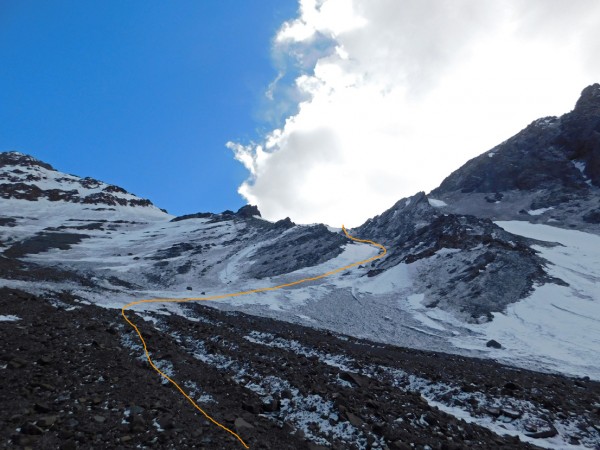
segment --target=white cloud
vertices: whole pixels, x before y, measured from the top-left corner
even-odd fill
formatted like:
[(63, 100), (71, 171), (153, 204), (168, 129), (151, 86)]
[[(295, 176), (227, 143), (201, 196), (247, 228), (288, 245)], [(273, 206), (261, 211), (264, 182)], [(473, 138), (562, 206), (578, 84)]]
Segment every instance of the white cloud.
[[(274, 40), (274, 60), (283, 68), (292, 62), (298, 72), (292, 93), (298, 108), (280, 128), (271, 131), (260, 144), (227, 144), (250, 172), (250, 177), (238, 190), (250, 202), (258, 205), (265, 218), (278, 219), (288, 216), (300, 223), (324, 222), (333, 225), (355, 226), (390, 206), (401, 197), (436, 187), (443, 178), (464, 162), (504, 140), (538, 117), (561, 114), (571, 109), (584, 86), (598, 81), (597, 44), (600, 40), (600, 3), (595, 0), (505, 0), (301, 0), (299, 17), (282, 25)], [(269, 89), (276, 110), (291, 97), (278, 95), (273, 84)]]

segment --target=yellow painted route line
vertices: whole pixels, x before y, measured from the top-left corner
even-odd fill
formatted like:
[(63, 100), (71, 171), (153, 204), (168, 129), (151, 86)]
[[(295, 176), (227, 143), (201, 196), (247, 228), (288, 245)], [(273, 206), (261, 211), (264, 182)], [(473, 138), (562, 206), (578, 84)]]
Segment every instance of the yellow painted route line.
[(136, 332), (140, 339), (143, 346), (146, 357), (151, 367), (160, 375), (171, 383), (205, 418), (214, 424), (237, 438), (242, 445), (248, 450), (249, 447), (240, 436), (233, 431), (217, 421), (202, 409), (180, 386), (180, 385), (158, 368), (152, 360), (149, 353), (146, 342), (139, 329), (127, 316), (125, 312), (130, 307), (141, 304), (152, 303), (182, 303), (200, 301), (209, 301), (234, 297), (268, 291), (272, 291), (324, 278), (336, 274), (345, 270), (359, 265), (368, 263), (381, 258), (386, 255), (387, 251), (384, 246), (371, 240), (361, 239), (349, 235), (345, 227), (342, 225), (342, 230), (348, 238), (354, 241), (370, 244), (383, 250), (375, 256), (338, 268), (317, 276), (301, 279), (296, 281), (275, 286), (255, 289), (233, 293), (203, 297), (183, 298), (160, 298), (141, 300), (131, 302), (122, 307), (122, 315), (124, 319)]

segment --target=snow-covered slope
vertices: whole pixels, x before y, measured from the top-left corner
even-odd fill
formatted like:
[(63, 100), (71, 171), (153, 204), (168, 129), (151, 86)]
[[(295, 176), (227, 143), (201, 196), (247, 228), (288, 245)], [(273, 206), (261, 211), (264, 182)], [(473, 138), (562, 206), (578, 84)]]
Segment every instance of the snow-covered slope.
[(72, 204), (78, 204), (87, 205), (80, 211), (89, 211), (100, 212), (104, 211), (123, 212), (118, 207), (142, 208), (134, 212), (142, 216), (149, 214), (159, 215), (160, 210), (152, 205), (149, 200), (140, 198), (117, 186), (107, 184), (89, 177), (83, 178), (57, 171), (50, 165), (27, 155), (17, 152), (0, 153), (0, 196), (4, 199), (26, 200), (34, 202), (47, 200), (53, 204)]
[[(472, 330), (481, 334), (480, 348), (490, 339), (494, 339), (502, 344), (503, 348), (491, 351), (491, 356), (502, 361), (527, 365), (538, 365), (566, 373), (600, 379), (600, 369), (597, 363), (600, 359), (600, 236), (573, 230), (567, 230), (540, 224), (532, 224), (525, 222), (512, 221), (497, 223), (503, 228), (516, 234), (547, 242), (551, 245), (538, 245), (534, 247), (549, 262), (548, 269), (550, 274), (565, 281), (569, 285), (560, 285), (549, 283), (537, 286), (532, 294), (522, 301), (508, 307), (504, 313), (494, 313), (494, 320)], [(470, 341), (461, 341), (470, 346)]]

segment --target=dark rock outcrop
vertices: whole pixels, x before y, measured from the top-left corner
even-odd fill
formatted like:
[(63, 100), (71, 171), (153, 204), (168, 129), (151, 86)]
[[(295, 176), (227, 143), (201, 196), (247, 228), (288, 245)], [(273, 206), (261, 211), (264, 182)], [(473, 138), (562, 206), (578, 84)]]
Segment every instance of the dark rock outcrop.
[[(436, 198), (453, 191), (491, 193), (513, 190), (526, 190), (563, 189), (576, 191), (586, 191), (588, 178), (594, 186), (600, 187), (600, 84), (595, 84), (585, 88), (573, 111), (560, 117), (548, 117), (536, 120), (519, 133), (491, 150), (471, 160), (444, 180), (439, 187), (432, 191), (431, 195)], [(581, 162), (585, 167), (581, 172), (573, 162)]]
[(246, 205), (242, 207), (236, 212), (236, 216), (244, 218), (249, 218), (257, 216), (261, 218), (261, 214), (257, 206), (253, 205)]
[(200, 212), (198, 213), (190, 214), (179, 216), (176, 217), (171, 220), (171, 222), (176, 222), (184, 220), (200, 218), (200, 219), (211, 218), (215, 215), (212, 213), (204, 212)]
[(586, 218), (598, 205), (596, 200), (600, 192), (600, 84), (594, 84), (584, 89), (573, 111), (559, 117), (548, 117), (536, 120), (519, 133), (487, 152), (469, 161), (451, 174), (428, 195), (448, 202), (447, 212), (473, 214), (498, 220), (524, 220), (518, 216), (518, 210), (528, 215), (527, 220), (542, 223), (551, 221), (553, 225), (571, 228), (580, 228), (598, 232), (599, 228), (588, 225), (597, 223)]
[(301, 268), (314, 266), (337, 256), (343, 251), (343, 245), (348, 243), (348, 239), (340, 234), (329, 231), (326, 226), (322, 225), (299, 227), (286, 233), (285, 237), (281, 236), (280, 231), (290, 228), (288, 222), (284, 221), (271, 225), (271, 229), (278, 234), (274, 242), (259, 248), (249, 259), (252, 263), (247, 272), (249, 276), (256, 278), (263, 278), (292, 272)]
[(507, 232), (489, 220), (466, 215), (444, 213), (443, 208), (433, 207), (425, 194), (421, 192), (412, 197), (401, 200), (382, 214), (367, 221), (353, 232), (359, 237), (363, 236), (381, 243), (387, 247), (388, 253), (386, 257), (373, 263), (368, 275), (374, 276), (401, 263), (418, 263), (416, 284), (427, 294), (424, 303), (430, 307), (438, 307), (456, 314), (469, 321), (491, 320), (491, 313), (503, 311), (508, 304), (516, 302), (530, 293), (534, 283), (548, 280), (544, 270), (544, 261), (535, 254), (525, 239)]
[(54, 248), (64, 250), (70, 248), (71, 246), (80, 242), (84, 239), (89, 237), (88, 235), (76, 233), (54, 233), (42, 233), (14, 244), (3, 252), (4, 256), (11, 258), (19, 258), (29, 254), (42, 253)]

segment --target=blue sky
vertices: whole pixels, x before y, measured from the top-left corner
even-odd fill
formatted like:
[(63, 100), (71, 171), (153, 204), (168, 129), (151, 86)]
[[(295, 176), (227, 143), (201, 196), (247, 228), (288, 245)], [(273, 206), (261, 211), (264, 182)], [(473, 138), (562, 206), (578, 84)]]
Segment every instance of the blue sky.
[(564, 114), (572, 109), (583, 87), (599, 81), (600, 3), (596, 0), (469, 0), (450, 2), (435, 0), (51, 0), (0, 0), (0, 151), (15, 150), (31, 154), (67, 172), (116, 184), (176, 214), (236, 209), (247, 202), (258, 205), (263, 217), (274, 221), (289, 216), (294, 222), (355, 226), (383, 211), (400, 199), (435, 188), (451, 171), (510, 137), (539, 117)]
[(281, 24), (295, 15), (298, 7), (296, 0), (125, 1), (3, 0), (0, 6), (0, 151), (17, 150), (51, 163), (60, 170), (82, 176), (90, 176), (121, 186), (138, 195), (145, 197), (174, 214), (235, 209), (246, 203), (236, 190), (249, 174), (224, 145), (229, 140), (249, 142), (274, 125), (265, 119), (265, 90), (277, 74), (271, 59), (272, 40)]

